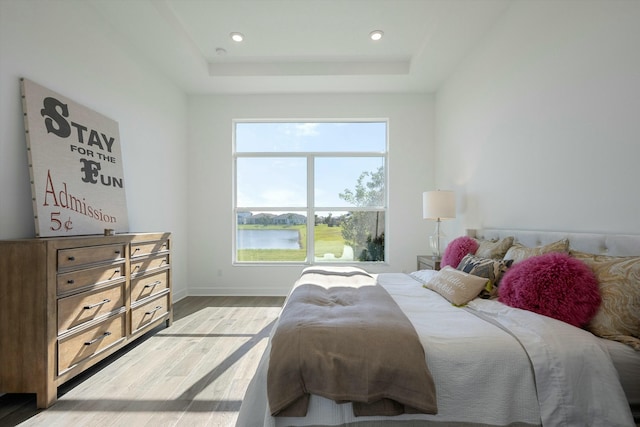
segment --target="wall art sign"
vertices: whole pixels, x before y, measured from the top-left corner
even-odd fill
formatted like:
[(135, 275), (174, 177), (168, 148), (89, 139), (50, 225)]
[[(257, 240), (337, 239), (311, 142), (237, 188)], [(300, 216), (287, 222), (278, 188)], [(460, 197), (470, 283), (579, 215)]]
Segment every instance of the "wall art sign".
[(128, 232), (128, 220), (118, 123), (67, 98), (27, 79), (21, 79), (21, 86), (34, 213), (37, 237), (102, 234), (106, 228), (121, 232)]

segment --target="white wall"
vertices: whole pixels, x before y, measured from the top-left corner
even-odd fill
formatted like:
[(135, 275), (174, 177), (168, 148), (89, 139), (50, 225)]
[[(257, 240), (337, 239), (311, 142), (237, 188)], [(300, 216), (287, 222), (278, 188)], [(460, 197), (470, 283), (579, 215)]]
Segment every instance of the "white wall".
[[(387, 231), (388, 265), (370, 267), (377, 271), (413, 271), (416, 267), (416, 255), (426, 252), (426, 240), (434, 225), (422, 219), (421, 197), (423, 191), (433, 188), (434, 173), (432, 169), (434, 104), (431, 95), (361, 95), (189, 96), (190, 139), (189, 148), (189, 254), (190, 294), (195, 295), (228, 294), (286, 294), (301, 271), (301, 267), (269, 266), (232, 266), (232, 119), (293, 119), (388, 118), (390, 138), (389, 165), (389, 223)], [(346, 188), (355, 183), (345, 183)]]
[(0, 238), (29, 238), (35, 235), (19, 82), (20, 77), (28, 78), (119, 122), (130, 227), (130, 231), (170, 231), (174, 233), (173, 280), (177, 299), (186, 295), (187, 280), (186, 259), (187, 165), (186, 140), (187, 136), (186, 95), (168, 80), (159, 74), (109, 28), (91, 6), (84, 2), (4, 1), (0, 2), (0, 126)]
[[(415, 267), (415, 255), (426, 252), (426, 238), (434, 224), (421, 218), (421, 191), (436, 188), (457, 189), (460, 203), (457, 220), (443, 226), (449, 235), (461, 234), (466, 226), (640, 233), (640, 198), (638, 194), (640, 147), (640, 48), (640, 1), (516, 1), (493, 30), (451, 76), (435, 98), (428, 95), (359, 95), (187, 96), (144, 60), (144, 52), (135, 52), (86, 2), (0, 1), (0, 238), (33, 237), (34, 229), (18, 78), (27, 77), (119, 122), (122, 143), (131, 231), (171, 230), (174, 234), (174, 284), (178, 298), (189, 294), (286, 294), (301, 267), (232, 266), (231, 240), (232, 220), (231, 121), (235, 118), (390, 118), (390, 203), (388, 237), (389, 261), (378, 271), (409, 271)], [(438, 158), (436, 175), (432, 168), (434, 154)]]
[(456, 225), (458, 234), (466, 227), (486, 227), (605, 232), (640, 233), (640, 138), (640, 2), (636, 1), (516, 1), (491, 33), (437, 93), (437, 182), (439, 186), (456, 188), (462, 203)]

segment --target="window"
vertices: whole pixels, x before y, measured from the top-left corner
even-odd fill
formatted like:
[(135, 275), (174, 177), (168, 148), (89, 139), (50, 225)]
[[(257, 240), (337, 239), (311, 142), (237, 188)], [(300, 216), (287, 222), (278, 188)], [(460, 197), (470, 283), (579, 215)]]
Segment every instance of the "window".
[(263, 122), (235, 121), (234, 126), (234, 170), (235, 174), (234, 195), (234, 261), (238, 263), (262, 263), (383, 262), (385, 258), (385, 226), (387, 199), (387, 121), (332, 122)]

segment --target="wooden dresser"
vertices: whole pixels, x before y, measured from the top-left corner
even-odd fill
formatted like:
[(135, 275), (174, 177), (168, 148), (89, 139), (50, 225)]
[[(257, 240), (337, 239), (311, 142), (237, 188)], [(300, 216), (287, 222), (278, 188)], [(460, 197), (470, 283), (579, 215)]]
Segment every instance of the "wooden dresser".
[(171, 266), (170, 254), (171, 233), (128, 233), (109, 236), (87, 236), (12, 240), (0, 241), (0, 393), (37, 393), (37, 408), (46, 408), (56, 402), (57, 387), (163, 322), (170, 326), (172, 319)]

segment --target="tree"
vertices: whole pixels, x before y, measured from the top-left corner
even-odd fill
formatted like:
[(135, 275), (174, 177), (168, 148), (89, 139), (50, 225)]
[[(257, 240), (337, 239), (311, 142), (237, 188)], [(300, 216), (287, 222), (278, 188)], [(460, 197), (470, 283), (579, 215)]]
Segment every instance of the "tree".
[[(370, 211), (352, 211), (345, 218), (342, 224), (342, 235), (346, 242), (352, 246), (360, 261), (384, 261), (384, 212), (377, 210)], [(342, 199), (357, 207), (367, 207), (378, 208), (384, 205), (385, 195), (385, 180), (384, 169), (381, 165), (375, 172), (362, 172), (358, 179), (354, 190), (346, 189), (338, 195)]]
[(360, 252), (358, 259), (361, 261), (384, 261), (384, 232), (373, 239), (370, 234), (367, 238), (367, 247)]
[(330, 227), (334, 226), (333, 225), (332, 217), (332, 213), (329, 213), (327, 217), (326, 217), (324, 222)]
[(344, 192), (339, 194), (340, 198), (358, 207), (378, 206), (383, 206), (384, 202), (385, 180), (384, 169), (382, 165), (376, 172), (362, 172), (356, 183), (355, 192), (349, 189), (345, 189)]

